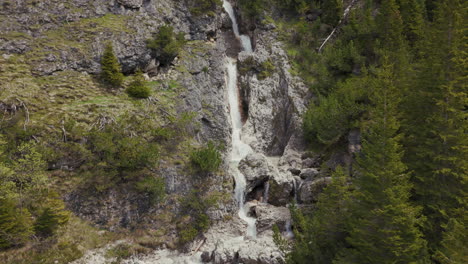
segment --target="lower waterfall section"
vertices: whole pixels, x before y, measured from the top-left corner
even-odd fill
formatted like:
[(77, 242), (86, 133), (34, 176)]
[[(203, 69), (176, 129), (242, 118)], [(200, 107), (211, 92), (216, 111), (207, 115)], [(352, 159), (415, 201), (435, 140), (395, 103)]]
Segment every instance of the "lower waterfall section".
[[(226, 85), (227, 89), (229, 109), (232, 127), (231, 142), (231, 151), (229, 163), (230, 165), (230, 171), (236, 182), (235, 193), (235, 197), (239, 206), (239, 217), (248, 224), (246, 235), (252, 238), (256, 238), (256, 219), (248, 216), (246, 211), (245, 198), (246, 180), (244, 175), (240, 172), (238, 168), (240, 161), (253, 151), (251, 147), (242, 141), (241, 137), (243, 122), (242, 124), (241, 110), (238, 86), (237, 85), (237, 68), (236, 59), (227, 57), (226, 62), (227, 80)], [(244, 52), (252, 53), (252, 47), (250, 37), (246, 35), (240, 35), (236, 17), (232, 6), (228, 1), (224, 0), (223, 2), (223, 6), (232, 21), (232, 27), (235, 37), (241, 42)]]
[(253, 217), (248, 217), (245, 208), (244, 201), (246, 185), (246, 180), (243, 174), (239, 171), (238, 166), (241, 160), (246, 156), (253, 151), (250, 146), (246, 144), (241, 140), (242, 124), (239, 102), (239, 93), (237, 85), (237, 67), (235, 59), (230, 58), (226, 58), (227, 80), (228, 98), (230, 117), (231, 117), (232, 129), (231, 141), (232, 149), (230, 155), (230, 171), (234, 178), (236, 183), (235, 190), (235, 197), (239, 206), (239, 217), (248, 224), (247, 232), (247, 236), (252, 237), (256, 237), (256, 221)]

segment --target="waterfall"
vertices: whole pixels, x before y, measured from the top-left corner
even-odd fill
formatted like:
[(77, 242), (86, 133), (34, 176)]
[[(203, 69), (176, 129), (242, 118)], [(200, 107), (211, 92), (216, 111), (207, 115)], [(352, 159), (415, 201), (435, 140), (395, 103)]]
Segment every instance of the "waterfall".
[[(243, 124), (242, 123), (240, 108), (240, 103), (239, 92), (237, 84), (237, 70), (236, 59), (230, 58), (226, 58), (227, 80), (228, 98), (229, 108), (232, 126), (232, 130), (231, 141), (232, 147), (230, 155), (230, 171), (234, 178), (236, 183), (235, 190), (235, 198), (239, 205), (239, 210), (238, 214), (240, 218), (248, 224), (247, 232), (247, 236), (255, 238), (256, 236), (256, 219), (248, 216), (246, 211), (246, 207), (244, 203), (246, 184), (245, 176), (239, 171), (238, 166), (241, 160), (246, 156), (253, 151), (250, 146), (242, 141), (241, 137)], [(232, 21), (232, 25), (234, 33), (240, 40), (245, 52), (251, 52), (252, 50), (250, 39), (247, 35), (240, 36), (238, 26), (232, 6), (230, 3), (224, 0), (223, 6), (230, 17)]]
[(268, 202), (269, 192), (269, 188), (270, 186), (269, 181), (266, 181), (264, 185), (263, 203), (267, 204)]
[(232, 22), (232, 28), (235, 35), (240, 41), (242, 45), (244, 51), (250, 53), (253, 51), (250, 37), (246, 35), (240, 35), (239, 29), (233, 7), (232, 6), (227, 0), (223, 0), (223, 7), (228, 14)]

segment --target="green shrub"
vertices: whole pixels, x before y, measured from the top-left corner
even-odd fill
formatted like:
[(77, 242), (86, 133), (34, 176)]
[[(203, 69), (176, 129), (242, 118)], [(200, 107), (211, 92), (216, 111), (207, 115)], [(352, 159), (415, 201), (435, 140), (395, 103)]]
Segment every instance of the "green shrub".
[(109, 43), (105, 48), (104, 54), (101, 59), (101, 69), (102, 67), (101, 77), (104, 83), (108, 85), (115, 86), (121, 86), (123, 82), (124, 77), (121, 71), (121, 67), (116, 56), (115, 55), (113, 49), (112, 44)]
[(18, 209), (13, 201), (5, 199), (1, 199), (0, 202), (0, 249), (3, 249), (15, 246), (21, 245), (28, 241), (29, 237), (33, 234), (32, 226), (31, 217), (30, 213), (25, 209)]
[(190, 156), (192, 164), (196, 169), (204, 173), (213, 172), (217, 170), (221, 164), (222, 158), (217, 146), (213, 142), (209, 142), (207, 146), (203, 148), (193, 151)]
[(124, 244), (120, 244), (112, 248), (107, 251), (105, 256), (108, 258), (116, 258), (119, 264), (121, 260), (122, 260), (130, 258), (133, 255), (134, 251), (134, 250), (131, 245)]
[(126, 93), (130, 96), (136, 98), (148, 98), (151, 94), (151, 90), (147, 85), (142, 72), (138, 70), (135, 75), (133, 81), (131, 82), (126, 90)]
[(147, 40), (147, 47), (151, 49), (154, 56), (158, 59), (162, 66), (165, 66), (171, 63), (178, 54), (185, 43), (184, 35), (183, 33), (175, 34), (172, 26), (164, 25), (159, 28), (159, 32), (155, 36), (154, 40)]
[(190, 10), (191, 14), (195, 16), (199, 16), (207, 14), (214, 17), (215, 13), (216, 7), (222, 4), (222, 0), (188, 0), (189, 2)]
[(164, 199), (165, 195), (165, 183), (163, 178), (159, 177), (147, 176), (149, 177), (146, 177), (142, 180), (136, 183), (136, 189), (140, 192), (147, 194), (149, 199), (150, 199), (151, 204), (155, 204), (160, 202)]
[(265, 0), (239, 0), (238, 3), (240, 8), (244, 14), (251, 18), (255, 18), (259, 16), (264, 7), (265, 2), (263, 1)]
[(158, 146), (154, 143), (148, 142), (143, 138), (138, 136), (134, 137), (130, 137), (123, 135), (119, 132), (108, 129), (104, 131), (95, 131), (91, 133), (89, 144), (91, 149), (98, 159), (106, 163), (103, 165), (113, 168), (119, 168), (122, 170), (134, 171), (149, 166), (154, 165), (157, 161), (159, 157), (159, 151)]
[(338, 142), (352, 127), (357, 125), (356, 121), (366, 109), (365, 103), (366, 97), (365, 89), (367, 85), (367, 77), (361, 78), (357, 77), (350, 79), (346, 82), (339, 84), (338, 89), (327, 97), (319, 97), (319, 103), (310, 105), (305, 115), (303, 124), (305, 137), (310, 142), (319, 143), (328, 146)]
[(271, 77), (275, 70), (275, 67), (271, 60), (272, 59), (268, 59), (266, 60), (260, 64), (260, 68), (261, 70), (259, 74), (258, 73), (258, 78), (259, 80), (263, 80), (269, 77)]
[(198, 234), (208, 230), (211, 223), (209, 218), (207, 214), (207, 210), (212, 207), (217, 203), (218, 199), (211, 196), (207, 198), (201, 195), (201, 191), (195, 189), (190, 192), (187, 196), (183, 197), (180, 201), (181, 208), (183, 213), (185, 214), (184, 221), (178, 225), (179, 237), (179, 243), (184, 244), (193, 240)]
[(65, 210), (65, 205), (57, 193), (51, 192), (47, 200), (43, 210), (37, 219), (35, 223), (34, 228), (35, 232), (40, 236), (45, 237), (50, 236), (55, 234), (59, 226), (63, 225), (68, 222), (70, 217), (70, 213)]

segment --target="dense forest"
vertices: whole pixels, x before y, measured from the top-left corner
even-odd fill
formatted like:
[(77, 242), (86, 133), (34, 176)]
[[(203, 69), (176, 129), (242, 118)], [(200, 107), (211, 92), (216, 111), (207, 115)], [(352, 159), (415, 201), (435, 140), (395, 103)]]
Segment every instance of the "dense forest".
[[(317, 96), (304, 117), (304, 132), (312, 148), (330, 150), (341, 144), (350, 130), (359, 129), (363, 136), (362, 149), (355, 152), (355, 160), (350, 168), (338, 168), (332, 173), (333, 183), (327, 187), (312, 211), (293, 208), (296, 242), (282, 247), (293, 250), (287, 254), (289, 263), (467, 263), (466, 199), (468, 159), (467, 112), (467, 2), (454, 0), (436, 1), (389, 0), (385, 1), (363, 1), (352, 9), (346, 21), (342, 21), (343, 5), (342, 1), (323, 1), (323, 22), (317, 19), (313, 24), (302, 19), (319, 2), (297, 1), (284, 2), (284, 7), (298, 15), (299, 19), (286, 22), (292, 29), (285, 35), (299, 75), (303, 77)], [(324, 35), (320, 30), (320, 23), (338, 27), (337, 34), (322, 50), (318, 50)]]
[[(294, 239), (287, 239), (280, 235), (279, 227), (275, 227), (274, 239), (289, 264), (435, 263), (439, 264), (468, 263), (467, 201), (468, 179), (468, 74), (468, 0), (237, 0), (237, 4), (245, 26), (255, 28), (273, 24), (292, 64), (289, 73), (302, 79), (312, 95), (301, 128), (309, 153), (319, 153), (324, 159), (347, 145), (349, 133), (356, 130), (363, 142), (352, 151), (352, 162), (336, 166), (322, 164), (322, 171), (333, 179), (312, 205), (291, 204), (290, 208)], [(31, 91), (44, 90), (56, 79), (58, 88), (72, 86), (100, 95), (92, 99), (112, 98), (106, 106), (112, 112), (122, 108), (122, 114), (115, 118), (104, 115), (89, 116), (102, 102), (90, 105), (89, 109), (69, 115), (59, 107), (49, 111), (37, 95), (29, 103), (8, 94), (7, 88), (0, 91), (0, 249), (10, 255), (23, 254), (23, 259), (13, 263), (50, 263), (54, 257), (65, 263), (83, 256), (83, 250), (103, 245), (122, 236), (111, 232), (102, 233), (76, 217), (62, 198), (71, 186), (81, 195), (87, 195), (98, 200), (111, 190), (127, 191), (140, 198), (138, 206), (170, 211), (177, 207), (177, 216), (160, 210), (150, 221), (172, 226), (160, 232), (177, 233), (173, 248), (181, 248), (206, 232), (212, 223), (208, 211), (219, 203), (230, 201), (230, 194), (223, 193), (234, 185), (222, 174), (224, 142), (207, 140), (201, 145), (198, 134), (201, 125), (194, 121), (196, 113), (176, 110), (180, 94), (187, 92), (177, 80), (148, 81), (146, 70), (138, 66), (124, 74), (112, 42), (106, 41), (100, 61), (101, 72), (90, 77), (31, 77), (14, 85), (30, 86)], [(168, 23), (142, 45), (158, 60), (162, 73), (171, 67), (185, 74), (188, 70), (173, 62), (192, 56), (185, 49), (203, 54), (204, 44), (188, 41)], [(180, 167), (194, 187), (169, 197), (164, 173), (158, 171), (161, 162), (166, 167)], [(147, 253), (165, 243), (155, 239), (166, 239), (166, 234), (152, 234), (137, 224), (128, 226), (138, 238), (150, 238), (152, 242), (137, 242), (145, 246), (124, 249), (124, 254)], [(187, 4), (193, 17), (214, 17), (221, 4), (218, 0), (189, 0)], [(29, 72), (22, 63), (0, 67), (0, 81), (7, 83), (20, 77), (7, 75)], [(266, 60), (260, 67), (259, 81), (270, 77), (275, 69), (272, 60)], [(207, 75), (213, 69), (207, 63), (195, 75)], [(223, 184), (221, 191), (214, 192), (209, 187)], [(81, 232), (90, 232), (88, 237), (76, 238)], [(35, 110), (38, 122), (29, 121)], [(33, 251), (20, 248), (35, 244)]]

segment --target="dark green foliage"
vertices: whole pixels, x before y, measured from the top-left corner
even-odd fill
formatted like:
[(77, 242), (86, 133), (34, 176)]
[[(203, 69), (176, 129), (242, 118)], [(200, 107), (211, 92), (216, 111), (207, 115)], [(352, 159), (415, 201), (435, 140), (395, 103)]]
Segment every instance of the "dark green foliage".
[(15, 246), (21, 245), (28, 241), (30, 237), (33, 233), (32, 228), (31, 216), (27, 209), (23, 208), (17, 208), (15, 203), (10, 200), (1, 199), (0, 202), (0, 249), (3, 249)]
[(303, 124), (305, 137), (309, 142), (321, 144), (328, 146), (338, 142), (343, 138), (350, 129), (356, 126), (355, 120), (365, 111), (366, 107), (363, 103), (367, 99), (364, 88), (367, 82), (367, 77), (350, 79), (346, 82), (340, 84), (336, 91), (327, 97), (319, 97), (319, 105), (310, 104), (308, 110), (305, 114)]
[(178, 227), (179, 233), (179, 243), (183, 245), (184, 244), (191, 241), (198, 235), (208, 229), (211, 223), (209, 218), (207, 214), (207, 210), (212, 207), (216, 204), (217, 200), (212, 197), (203, 197), (200, 190), (194, 189), (189, 194), (182, 198), (180, 202), (183, 214), (185, 215), (183, 222), (179, 223)]
[(435, 253), (440, 246), (447, 223), (453, 218), (459, 208), (466, 206), (465, 200), (467, 185), (466, 177), (468, 168), (467, 158), (468, 154), (466, 146), (468, 144), (466, 116), (467, 95), (466, 54), (466, 34), (467, 16), (463, 12), (467, 7), (467, 1), (441, 1), (436, 4), (437, 8), (433, 10), (434, 22), (430, 25), (430, 29), (424, 40), (424, 58), (420, 61), (421, 68), (416, 78), (414, 86), (405, 103), (404, 130), (408, 137), (405, 143), (407, 149), (405, 160), (409, 167), (413, 172), (415, 199), (424, 209), (424, 213), (428, 220), (423, 230), (428, 241), (431, 253)]
[(243, 13), (247, 15), (248, 17), (253, 18), (258, 18), (264, 9), (265, 0), (238, 0), (238, 4)]
[(95, 131), (91, 133), (89, 144), (92, 151), (103, 165), (110, 168), (118, 168), (121, 170), (125, 170), (132, 171), (153, 165), (157, 162), (159, 155), (158, 146), (154, 143), (149, 143), (140, 137), (130, 137), (109, 128), (104, 131)]
[(112, 44), (110, 43), (106, 45), (103, 55), (101, 59), (101, 69), (102, 67), (101, 77), (104, 83), (114, 87), (118, 87), (122, 85), (124, 76), (121, 72), (121, 67), (119, 63), (117, 58), (114, 53)]
[(148, 98), (151, 94), (151, 90), (148, 86), (142, 72), (138, 70), (135, 75), (133, 80), (129, 85), (126, 90), (126, 93), (130, 96), (136, 98)]
[(339, 251), (347, 245), (345, 239), (347, 235), (347, 226), (349, 219), (350, 197), (350, 186), (346, 174), (341, 167), (338, 167), (332, 176), (332, 183), (326, 187), (320, 196), (314, 212), (310, 215), (305, 214), (294, 208), (291, 210), (294, 221), (295, 228), (295, 242), (292, 251), (287, 254), (287, 263), (314, 263), (318, 264), (325, 263), (332, 263)]
[(466, 208), (460, 208), (458, 216), (450, 219), (444, 227), (445, 231), (443, 234), (443, 238), (440, 244), (442, 244), (435, 253), (433, 257), (438, 263), (445, 264), (460, 264), (467, 263), (468, 259), (468, 252), (466, 251), (466, 247), (468, 244), (468, 237), (467, 228), (468, 222), (466, 217), (467, 213)]
[(260, 64), (260, 73), (258, 74), (258, 78), (259, 80), (263, 80), (269, 77), (273, 74), (275, 70), (275, 66), (272, 62), (271, 59), (267, 59), (269, 60), (266, 60)]
[(45, 237), (55, 234), (59, 226), (63, 225), (68, 222), (70, 216), (69, 212), (65, 210), (65, 206), (63, 202), (60, 198), (57, 193), (51, 192), (45, 204), (42, 212), (37, 219), (34, 225), (34, 229), (36, 234), (40, 236)]
[(221, 165), (222, 159), (221, 155), (219, 151), (219, 147), (214, 144), (211, 140), (207, 145), (207, 146), (197, 150), (192, 151), (191, 155), (190, 155), (193, 166), (198, 170), (204, 173), (215, 172), (219, 167)]
[(341, 19), (343, 15), (343, 1), (341, 0), (324, 0), (322, 6), (323, 12), (323, 18), (322, 20), (323, 22), (333, 26), (336, 26)]
[(165, 197), (165, 182), (163, 178), (159, 177), (147, 176), (142, 180), (136, 183), (136, 189), (140, 192), (145, 193), (148, 197), (152, 205), (161, 202)]
[(425, 242), (418, 227), (421, 223), (421, 209), (409, 203), (411, 185), (406, 171), (406, 167), (401, 160), (402, 154), (402, 147), (399, 142), (401, 137), (398, 133), (399, 127), (398, 119), (399, 115), (398, 110), (400, 94), (394, 82), (394, 76), (390, 65), (384, 60), (384, 67), (377, 71), (377, 76), (372, 82), (371, 102), (376, 106), (370, 110), (370, 121), (364, 128), (364, 138), (362, 154), (358, 159), (358, 175), (355, 181), (355, 189), (353, 196), (355, 202), (353, 207), (349, 230), (350, 234), (347, 240), (351, 247), (341, 253), (340, 263), (410, 263), (423, 260), (426, 256), (425, 249)]
[(179, 53), (185, 42), (183, 33), (175, 34), (172, 26), (164, 25), (159, 28), (159, 32), (155, 35), (154, 39), (147, 41), (147, 47), (152, 50), (154, 56), (158, 59), (162, 66), (166, 66), (170, 64)]

